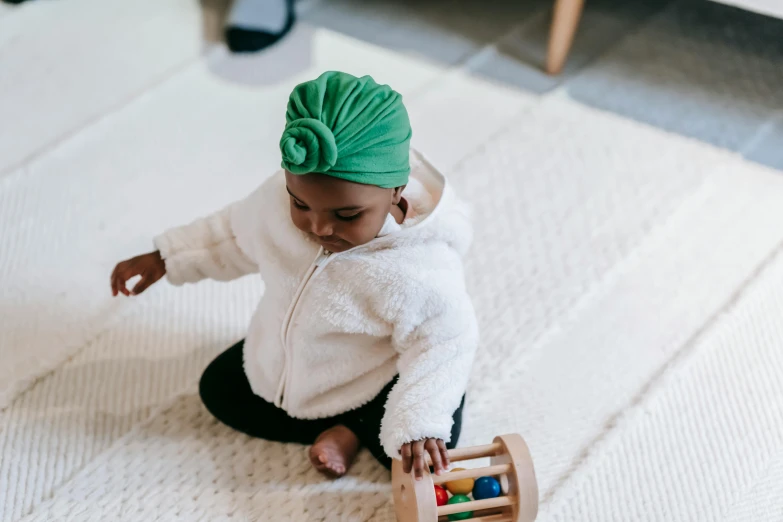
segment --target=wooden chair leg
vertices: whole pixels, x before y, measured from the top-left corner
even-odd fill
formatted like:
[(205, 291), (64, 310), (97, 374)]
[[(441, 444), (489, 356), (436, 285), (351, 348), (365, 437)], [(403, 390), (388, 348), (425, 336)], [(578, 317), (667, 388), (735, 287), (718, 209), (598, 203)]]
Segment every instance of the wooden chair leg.
[(546, 72), (555, 76), (561, 72), (572, 44), (579, 22), (584, 5), (584, 0), (555, 0), (554, 13), (550, 31), (546, 65)]

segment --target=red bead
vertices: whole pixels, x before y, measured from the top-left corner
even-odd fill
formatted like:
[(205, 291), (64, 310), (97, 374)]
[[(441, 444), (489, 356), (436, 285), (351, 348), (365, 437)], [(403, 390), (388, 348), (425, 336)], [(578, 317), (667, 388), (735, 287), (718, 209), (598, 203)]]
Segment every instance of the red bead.
[(437, 506), (442, 506), (447, 504), (448, 500), (448, 494), (446, 490), (441, 486), (435, 485), (434, 487), (435, 491), (436, 503)]

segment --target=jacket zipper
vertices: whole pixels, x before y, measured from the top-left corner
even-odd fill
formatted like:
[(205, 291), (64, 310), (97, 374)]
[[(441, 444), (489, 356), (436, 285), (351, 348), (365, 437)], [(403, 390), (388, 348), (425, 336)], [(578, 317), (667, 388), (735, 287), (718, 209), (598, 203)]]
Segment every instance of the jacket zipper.
[(289, 379), (289, 361), (293, 355), (289, 356), (288, 341), (291, 327), (297, 306), (305, 290), (309, 283), (326, 265), (333, 253), (320, 247), (318, 254), (310, 266), (296, 291), (283, 322), (281, 330), (281, 339), (284, 356), (283, 367), (279, 383), (275, 401), (276, 406), (284, 409), (283, 405), (287, 383)]

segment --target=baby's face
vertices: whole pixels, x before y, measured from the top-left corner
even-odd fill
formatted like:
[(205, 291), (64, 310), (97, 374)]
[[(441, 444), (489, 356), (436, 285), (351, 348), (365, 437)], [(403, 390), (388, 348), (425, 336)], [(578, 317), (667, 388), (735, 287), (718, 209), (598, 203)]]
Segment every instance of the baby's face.
[(403, 187), (395, 189), (383, 189), (378, 187), (353, 183), (321, 174), (294, 175), (286, 171), (287, 188), (289, 193), (292, 222), (299, 228), (306, 233), (326, 250), (338, 253), (369, 242), (379, 233), (392, 206), (399, 203)]

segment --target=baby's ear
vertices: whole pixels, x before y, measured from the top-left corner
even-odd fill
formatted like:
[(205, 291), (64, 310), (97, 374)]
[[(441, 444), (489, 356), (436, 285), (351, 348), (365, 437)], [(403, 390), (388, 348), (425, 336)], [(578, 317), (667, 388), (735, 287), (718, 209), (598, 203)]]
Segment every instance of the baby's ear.
[(402, 197), (403, 192), (406, 187), (406, 185), (402, 185), (404, 186), (397, 187), (393, 189), (392, 198), (392, 204), (395, 205), (399, 204), (400, 201)]

